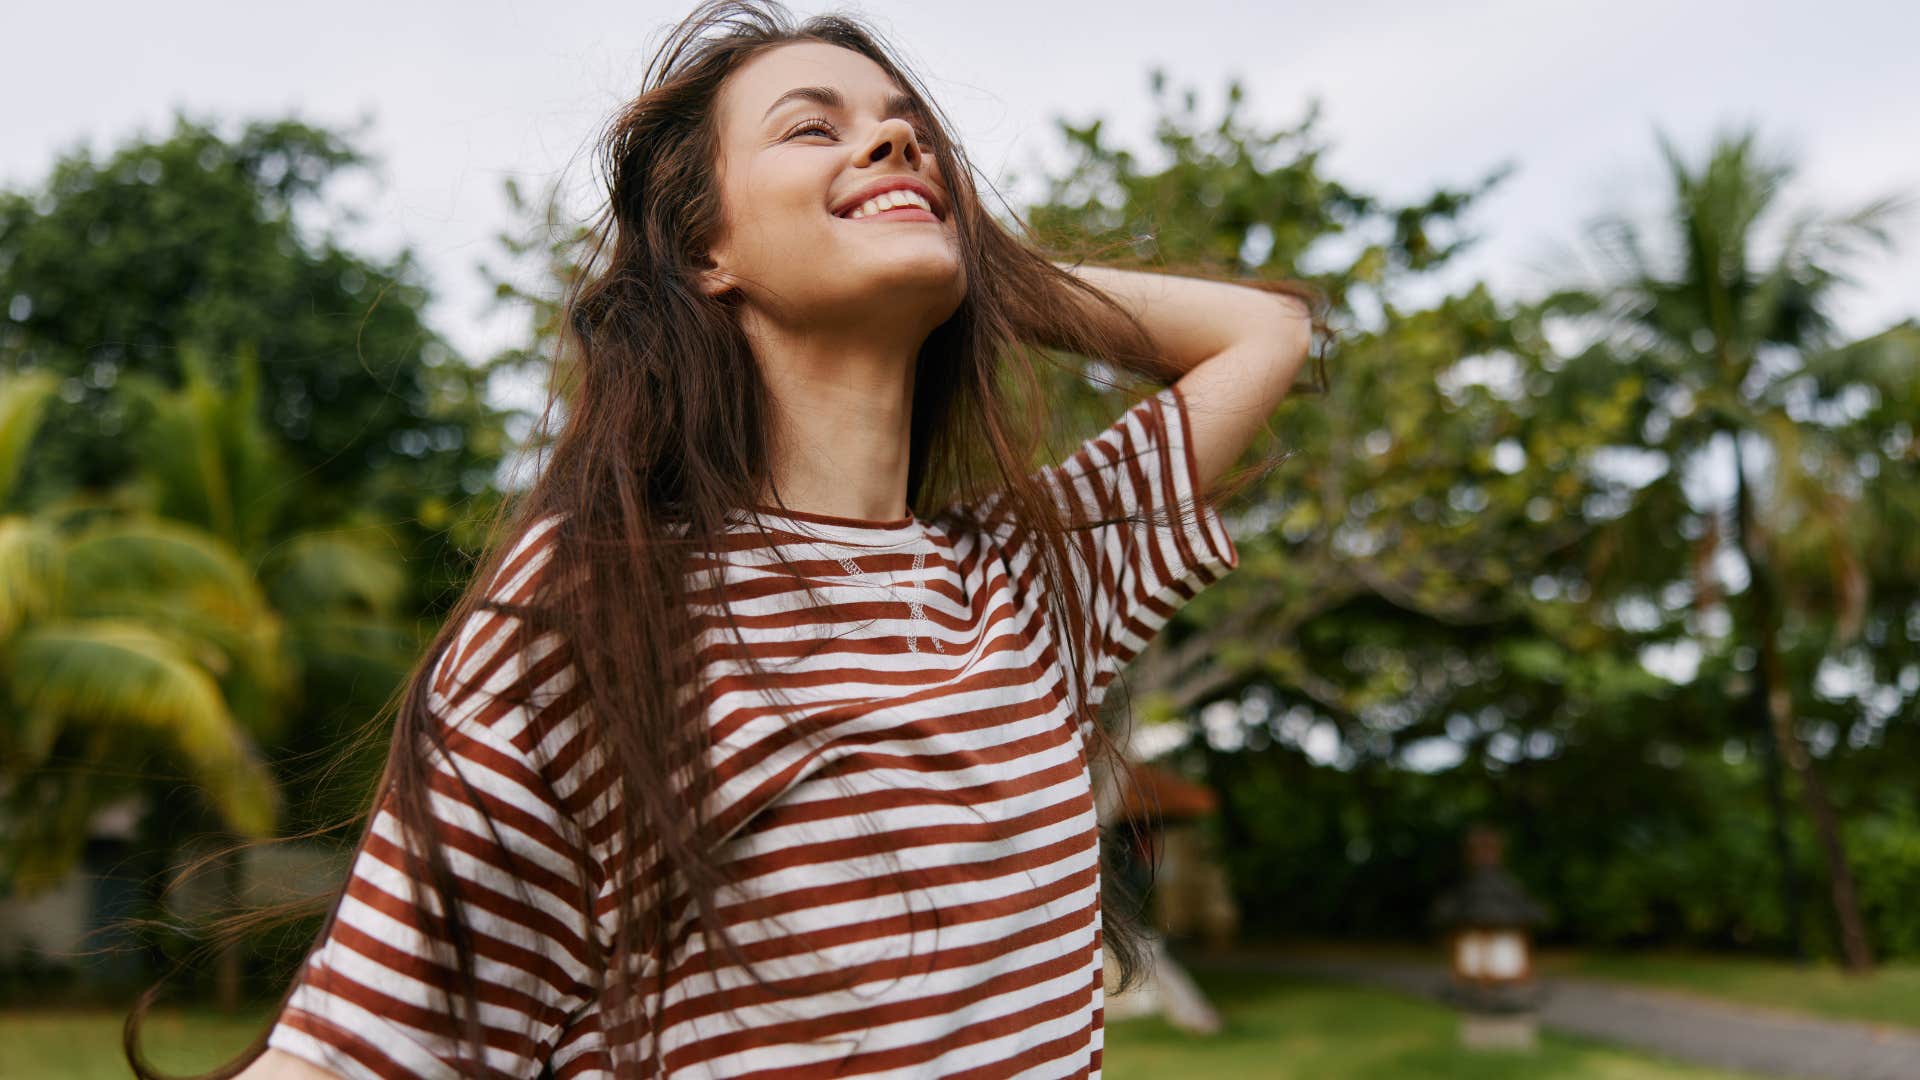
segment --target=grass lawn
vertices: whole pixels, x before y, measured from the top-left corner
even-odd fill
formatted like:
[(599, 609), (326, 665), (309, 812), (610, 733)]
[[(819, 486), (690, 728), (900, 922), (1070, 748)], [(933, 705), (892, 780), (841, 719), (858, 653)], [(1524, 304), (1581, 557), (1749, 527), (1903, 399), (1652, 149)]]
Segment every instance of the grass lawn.
[[(1800, 965), (1779, 958), (1671, 951), (1618, 952), (1543, 948), (1536, 957), (1536, 971), (1542, 975), (1576, 975), (1689, 993), (1727, 1001), (1846, 1020), (1920, 1027), (1920, 962), (1908, 961), (1884, 964), (1866, 978), (1846, 975), (1833, 963)], [(1445, 960), (1439, 949), (1392, 943), (1260, 942), (1247, 948), (1262, 951), (1381, 957), (1391, 960), (1440, 964)]]
[[(1194, 1038), (1155, 1020), (1121, 1021), (1108, 1026), (1105, 1076), (1115, 1080), (1205, 1077), (1209, 1080), (1313, 1078), (1564, 1078), (1568, 1080), (1702, 1080), (1740, 1075), (1674, 1064), (1544, 1032), (1538, 1052), (1471, 1054), (1456, 1046), (1457, 1021), (1449, 1010), (1385, 993), (1243, 973), (1209, 973), (1200, 977), (1227, 1020), (1227, 1029), (1215, 1038)], [(49, 1011), (0, 1012), (0, 1077), (60, 1077), (75, 1080), (124, 1080), (128, 1075), (119, 1052), (121, 1015), (108, 1012)], [(231, 1018), (203, 1012), (159, 1010), (154, 1013), (144, 1043), (152, 1060), (165, 1071), (182, 1072), (210, 1067), (245, 1046), (266, 1019), (261, 1012)]]
[(1472, 1078), (1478, 1080), (1525, 1078), (1672, 1080), (1745, 1075), (1679, 1064), (1544, 1031), (1534, 1052), (1470, 1052), (1459, 1048), (1457, 1016), (1449, 1009), (1389, 993), (1247, 972), (1195, 973), (1225, 1018), (1225, 1031), (1209, 1039), (1187, 1035), (1156, 1019), (1119, 1021), (1108, 1026), (1103, 1075), (1110, 1080), (1204, 1077), (1210, 1080), (1317, 1078)]
[(1548, 950), (1539, 959), (1542, 973), (1589, 976), (1687, 992), (1755, 1005), (1806, 1012), (1834, 1018), (1920, 1027), (1920, 962), (1884, 964), (1866, 977), (1849, 976), (1834, 964), (1799, 965), (1782, 960), (1682, 953), (1628, 953), (1560, 952)]
[[(121, 1032), (125, 1014), (101, 1010), (46, 1010), (0, 1011), (0, 1078), (60, 1078), (64, 1080), (128, 1080), (131, 1074), (121, 1053)], [(260, 1009), (233, 1016), (209, 1012), (156, 1009), (143, 1027), (141, 1048), (151, 1063), (165, 1073), (201, 1072), (225, 1061), (247, 1046), (265, 1023), (269, 1013)]]

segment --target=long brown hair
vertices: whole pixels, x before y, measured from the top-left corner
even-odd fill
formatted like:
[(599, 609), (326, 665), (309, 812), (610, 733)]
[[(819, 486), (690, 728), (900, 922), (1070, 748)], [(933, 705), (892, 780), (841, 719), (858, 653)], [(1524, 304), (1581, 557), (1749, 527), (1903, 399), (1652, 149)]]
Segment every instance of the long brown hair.
[[(1035, 543), (1040, 588), (1060, 625), (1073, 701), (1086, 718), (1090, 669), (1083, 656), (1087, 616), (1066, 577), (1070, 532), (1102, 523), (1073, 519), (1030, 469), (1048, 424), (1049, 349), (1079, 354), (1161, 386), (1176, 377), (1141, 325), (1102, 293), (1052, 264), (1088, 254), (1046, 250), (1000, 225), (981, 205), (969, 163), (932, 98), (861, 22), (844, 14), (822, 14), (797, 25), (779, 3), (706, 0), (672, 31), (646, 70), (642, 92), (613, 115), (596, 147), (608, 201), (588, 236), (588, 256), (562, 296), (548, 403), (535, 439), (545, 459), (530, 487), (496, 507), (482, 565), (398, 693), (388, 758), (360, 835), (382, 797), (423, 850), (409, 853), (412, 887), (432, 889), (439, 939), (450, 943), (460, 998), (470, 1061), (484, 1061), (473, 958), (428, 798), (435, 754), (447, 754), (442, 721), (428, 710), (430, 676), (471, 615), (493, 610), (517, 617), (516, 643), (555, 638), (575, 673), (590, 745), (603, 755), (617, 783), (614, 851), (649, 852), (675, 877), (700, 926), (764, 987), (721, 920), (714, 893), (727, 882), (707, 812), (706, 727), (676, 694), (697, 670), (686, 558), (719, 549), (733, 509), (758, 504), (769, 478), (769, 393), (733, 311), (736, 295), (707, 296), (694, 284), (724, 211), (713, 180), (718, 152), (716, 101), (727, 76), (760, 52), (795, 41), (832, 43), (867, 55), (921, 103), (949, 197), (968, 286), (960, 309), (926, 338), (917, 358), (908, 483), (908, 504), (923, 518), (996, 491), (996, 503)], [(603, 1006), (612, 1017), (646, 996), (628, 978), (670, 947), (671, 908), (647, 882), (621, 874), (617, 926), (603, 958)], [(489, 594), (516, 540), (554, 515), (549, 572), (532, 599), (514, 605)], [(1127, 987), (1141, 966), (1141, 932), (1130, 904), (1105, 903), (1102, 937)], [(1324, 335), (1325, 294), (1304, 281), (1244, 282), (1303, 301), (1314, 328)], [(128, 1019), (125, 1050), (137, 1076), (157, 1077), (136, 1051), (138, 1022), (154, 995), (150, 990)], [(1094, 717), (1088, 760), (1113, 765), (1115, 741)], [(1221, 501), (1266, 471), (1249, 467), (1200, 498)], [(264, 1031), (243, 1057), (204, 1076), (230, 1077), (265, 1050)], [(537, 680), (527, 679), (500, 693), (523, 705)], [(330, 933), (340, 900), (334, 894), (321, 938)], [(1120, 874), (1106, 872), (1103, 889), (1119, 888)]]

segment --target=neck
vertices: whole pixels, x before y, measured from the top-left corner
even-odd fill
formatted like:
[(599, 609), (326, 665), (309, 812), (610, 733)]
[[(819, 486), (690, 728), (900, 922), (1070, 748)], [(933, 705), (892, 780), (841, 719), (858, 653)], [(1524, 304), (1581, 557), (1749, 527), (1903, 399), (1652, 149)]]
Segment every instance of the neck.
[(924, 333), (875, 338), (871, 324), (859, 327), (861, 336), (822, 335), (815, 326), (805, 335), (750, 334), (756, 356), (773, 398), (771, 489), (763, 493), (761, 503), (826, 515), (871, 520), (890, 520), (905, 517), (915, 363)]

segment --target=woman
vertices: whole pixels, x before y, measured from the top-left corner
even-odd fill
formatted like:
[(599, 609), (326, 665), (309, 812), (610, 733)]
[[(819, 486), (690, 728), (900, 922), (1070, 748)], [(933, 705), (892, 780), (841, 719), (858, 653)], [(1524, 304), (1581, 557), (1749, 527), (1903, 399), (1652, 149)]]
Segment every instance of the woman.
[[(1180, 605), (1238, 563), (1222, 521), (1202, 497), (1260, 430), (1309, 353), (1312, 290), (1055, 265), (987, 217), (927, 98), (864, 30), (837, 16), (799, 26), (749, 5), (707, 3), (675, 31), (645, 92), (617, 117), (604, 142), (609, 201), (594, 260), (566, 301), (567, 418), (544, 467), (402, 697), (388, 766), (347, 884), (246, 1077), (916, 1075), (1098, 1075), (1105, 950), (1132, 972), (1132, 925), (1103, 912), (1090, 763), (1112, 749), (1094, 714), (1110, 683)], [(1026, 468), (1046, 408), (1023, 344), (1069, 351), (1167, 383), (1055, 466)]]

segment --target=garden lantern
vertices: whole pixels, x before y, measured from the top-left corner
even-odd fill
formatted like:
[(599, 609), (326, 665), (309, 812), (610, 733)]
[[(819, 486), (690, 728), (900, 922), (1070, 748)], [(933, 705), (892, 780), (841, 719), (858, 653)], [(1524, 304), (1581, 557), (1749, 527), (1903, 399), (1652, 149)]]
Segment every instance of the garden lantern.
[(1447, 996), (1462, 1010), (1462, 1040), (1467, 1046), (1528, 1048), (1535, 1044), (1536, 1026), (1534, 1011), (1541, 993), (1533, 978), (1531, 930), (1545, 921), (1546, 913), (1502, 866), (1503, 842), (1500, 832), (1483, 826), (1470, 830), (1466, 845), (1466, 876), (1460, 886), (1437, 901), (1433, 913), (1436, 922), (1447, 929), (1453, 979)]

